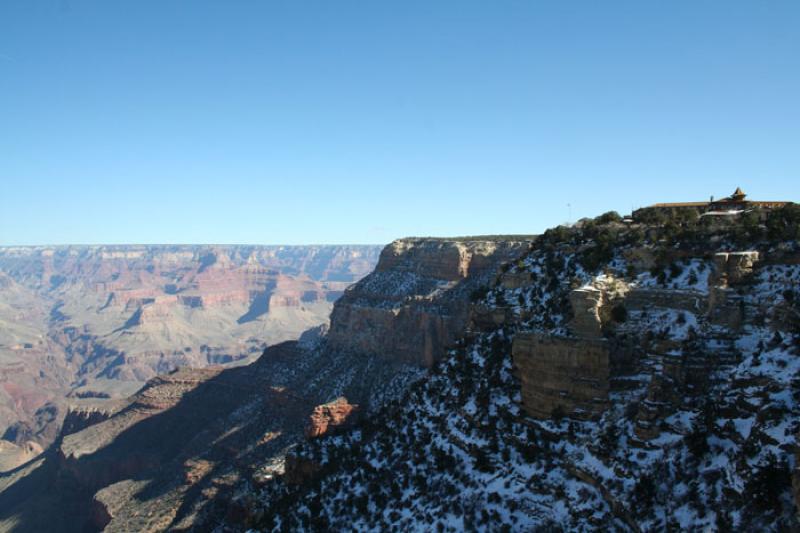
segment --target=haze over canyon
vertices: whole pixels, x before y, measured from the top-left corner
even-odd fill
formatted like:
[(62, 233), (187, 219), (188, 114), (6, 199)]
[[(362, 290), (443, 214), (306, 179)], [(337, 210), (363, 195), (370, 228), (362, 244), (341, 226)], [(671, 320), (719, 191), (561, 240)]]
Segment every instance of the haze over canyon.
[(146, 380), (181, 367), (240, 364), (252, 361), (267, 345), (298, 338), (304, 331), (325, 326), (333, 304), (347, 286), (367, 274), (375, 265), (380, 248), (375, 246), (293, 246), (119, 245), (107, 246), (0, 247), (0, 437), (0, 467), (13, 467), (52, 443), (69, 409), (102, 410), (139, 389)]

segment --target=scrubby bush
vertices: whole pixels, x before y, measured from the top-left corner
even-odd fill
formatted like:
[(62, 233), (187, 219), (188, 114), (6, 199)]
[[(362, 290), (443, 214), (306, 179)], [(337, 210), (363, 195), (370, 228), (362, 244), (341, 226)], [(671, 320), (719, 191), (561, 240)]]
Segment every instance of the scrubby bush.
[(734, 230), (734, 239), (740, 244), (745, 245), (748, 243), (757, 242), (763, 239), (767, 232), (760, 222), (764, 217), (761, 209), (754, 209), (744, 213), (739, 217), (737, 225)]
[(656, 485), (651, 474), (644, 474), (637, 482), (634, 490), (635, 498), (640, 507), (647, 508), (651, 506), (654, 500), (656, 492)]
[(606, 224), (610, 223), (621, 222), (623, 219), (621, 215), (615, 211), (609, 211), (599, 216), (594, 219), (596, 223), (601, 224)]
[(617, 449), (619, 437), (619, 430), (615, 424), (609, 424), (600, 435), (598, 441), (600, 451), (604, 456), (609, 457), (613, 455)]
[(674, 262), (670, 265), (669, 272), (670, 279), (674, 279), (678, 277), (683, 273), (683, 267), (680, 263)]
[(486, 286), (482, 286), (473, 290), (470, 295), (471, 302), (476, 302), (481, 300), (485, 298), (489, 291), (489, 288)]
[(492, 471), (493, 465), (490, 457), (481, 447), (476, 447), (472, 450), (473, 464), (476, 470), (487, 473)]
[(626, 322), (628, 315), (627, 309), (624, 304), (621, 303), (613, 307), (611, 312), (611, 316), (614, 321), (618, 323), (622, 323)]
[(566, 414), (562, 406), (558, 404), (551, 412), (551, 417), (554, 421), (559, 422), (566, 416)]
[(686, 436), (685, 440), (688, 450), (697, 461), (701, 460), (710, 450), (708, 443), (708, 429), (703, 421), (694, 427), (691, 433)]
[(744, 493), (747, 498), (759, 511), (781, 513), (783, 494), (791, 489), (791, 478), (790, 471), (785, 460), (780, 460), (770, 453), (762, 465), (747, 482)]
[(791, 203), (769, 212), (766, 222), (766, 229), (768, 238), (772, 240), (795, 240), (800, 239), (800, 205)]

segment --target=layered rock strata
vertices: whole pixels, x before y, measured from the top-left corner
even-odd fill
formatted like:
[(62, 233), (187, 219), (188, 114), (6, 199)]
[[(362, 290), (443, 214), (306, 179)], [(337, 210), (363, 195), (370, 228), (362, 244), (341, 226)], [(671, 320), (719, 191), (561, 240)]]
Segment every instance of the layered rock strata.
[(523, 237), (501, 241), (476, 238), (462, 239), (404, 239), (393, 242), (384, 249), (374, 272), (346, 291), (333, 310), (327, 342), (331, 350), (382, 356), (398, 362), (429, 366), (441, 357), (445, 349), (463, 333), (469, 317), (471, 293), (494, 279), (501, 264), (516, 258), (528, 249), (534, 237)]
[[(46, 448), (58, 436), (60, 423), (71, 406), (67, 398), (126, 398), (154, 376), (179, 368), (246, 362), (256, 358), (265, 346), (296, 338), (305, 330), (326, 323), (334, 302), (347, 286), (368, 273), (377, 261), (379, 246), (288, 246), (122, 245), (104, 246), (0, 247), (0, 437), (19, 445), (31, 440)], [(102, 407), (88, 418), (97, 420)]]
[(336, 428), (343, 428), (353, 424), (355, 417), (359, 410), (359, 406), (348, 403), (345, 398), (339, 398), (331, 402), (321, 405), (315, 407), (312, 413), (309, 417), (308, 423), (305, 429), (305, 436), (308, 438), (315, 438), (323, 435)]
[[(516, 372), (522, 386), (523, 407), (532, 417), (547, 418), (554, 412), (582, 418), (598, 418), (608, 404), (610, 383), (619, 373), (615, 369), (630, 371), (630, 343), (636, 339), (640, 352), (636, 357), (645, 359), (653, 370), (648, 391), (639, 407), (636, 422), (636, 435), (646, 441), (659, 436), (657, 423), (680, 402), (679, 389), (697, 391), (707, 386), (711, 369), (720, 362), (706, 357), (703, 346), (689, 347), (691, 339), (699, 334), (702, 322), (715, 330), (736, 333), (757, 314), (746, 304), (740, 290), (751, 276), (759, 260), (758, 251), (715, 253), (707, 263), (698, 258), (684, 257), (683, 261), (694, 261), (704, 281), (696, 280), (693, 285), (686, 282), (680, 287), (665, 287), (651, 279), (646, 272), (630, 283), (605, 274), (594, 278), (591, 283), (570, 291), (568, 298), (572, 317), (567, 326), (567, 335), (520, 334), (515, 338), (513, 354)], [(639, 339), (643, 319), (649, 321), (651, 316), (662, 316), (665, 321), (678, 320), (683, 331), (677, 335), (668, 332)], [(508, 289), (530, 286), (523, 273), (513, 272), (503, 276), (503, 286)], [(618, 335), (627, 337), (628, 347), (604, 339)]]
[(565, 415), (585, 419), (597, 419), (607, 407), (613, 359), (627, 356), (619, 346), (606, 340), (603, 336), (603, 331), (617, 325), (614, 310), (631, 291), (627, 283), (608, 276), (602, 276), (591, 283), (569, 292), (569, 301), (572, 312), (572, 320), (568, 323), (568, 335), (544, 335), (536, 333), (519, 333), (513, 340), (512, 355), (516, 374), (521, 384), (522, 404), (527, 414), (539, 418), (548, 418), (555, 415)]
[(564, 337), (552, 337), (531, 333), (521, 333), (514, 337), (512, 355), (521, 386), (522, 406), (529, 415), (539, 418), (549, 418), (555, 415), (566, 415), (585, 419), (598, 417), (608, 405), (610, 366), (609, 348), (605, 341), (598, 339), (580, 339)]

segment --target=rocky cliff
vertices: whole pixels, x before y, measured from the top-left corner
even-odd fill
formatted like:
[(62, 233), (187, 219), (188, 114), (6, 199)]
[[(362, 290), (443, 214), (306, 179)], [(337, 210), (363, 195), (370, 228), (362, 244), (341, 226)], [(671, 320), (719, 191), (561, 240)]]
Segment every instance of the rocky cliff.
[(369, 355), (377, 355), (411, 364), (430, 366), (442, 356), (446, 347), (462, 335), (468, 319), (471, 295), (497, 275), (500, 265), (518, 257), (529, 248), (533, 238), (520, 236), (502, 240), (477, 237), (461, 239), (404, 239), (393, 242), (383, 250), (374, 272), (347, 290), (333, 310), (327, 342), (331, 350)]
[(730, 219), (725, 225), (686, 220), (655, 224), (624, 222), (611, 214), (572, 227), (552, 229), (536, 242), (533, 249), (498, 277), (494, 288), (472, 307), (469, 330), (425, 377), (403, 396), (348, 432), (307, 442), (292, 452), (291, 463), (299, 466), (291, 484), (278, 479), (260, 491), (252, 507), (262, 513), (260, 528), (399, 530), (433, 530), (792, 531), (797, 529), (797, 435), (800, 428), (800, 311), (800, 208), (792, 206), (753, 218)]
[(514, 337), (512, 355), (521, 389), (521, 405), (529, 415), (546, 419), (555, 416), (569, 415), (582, 418), (598, 418), (608, 406), (608, 398), (610, 378), (610, 357), (608, 344), (603, 340), (556, 337), (532, 333), (520, 333)]

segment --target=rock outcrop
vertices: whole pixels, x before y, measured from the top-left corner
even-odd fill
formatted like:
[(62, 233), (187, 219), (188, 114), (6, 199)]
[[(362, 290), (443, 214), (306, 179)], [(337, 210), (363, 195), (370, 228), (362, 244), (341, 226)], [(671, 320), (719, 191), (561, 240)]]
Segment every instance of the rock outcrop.
[(573, 319), (569, 325), (569, 328), (573, 335), (580, 337), (591, 338), (596, 338), (601, 335), (603, 322), (601, 315), (601, 311), (604, 301), (603, 292), (601, 289), (591, 286), (587, 286), (582, 288), (571, 291), (569, 296), (571, 305), (573, 312)]
[(118, 400), (73, 400), (69, 406), (62, 425), (61, 434), (62, 437), (78, 432), (88, 427), (106, 420), (118, 412), (130, 405), (131, 401), (128, 399), (120, 399)]
[[(688, 262), (691, 274), (681, 274), (685, 279), (678, 287), (668, 287), (668, 282), (659, 283), (650, 276), (649, 269), (635, 280), (624, 281), (606, 273), (594, 278), (591, 282), (569, 292), (568, 297), (572, 318), (567, 325), (567, 335), (519, 334), (514, 341), (514, 362), (522, 387), (523, 408), (532, 416), (546, 419), (553, 412), (584, 418), (597, 418), (607, 406), (611, 380), (615, 377), (615, 368), (630, 371), (630, 348), (604, 339), (621, 334), (631, 343), (635, 339), (653, 360), (648, 393), (639, 406), (636, 422), (636, 435), (643, 440), (651, 440), (659, 436), (658, 422), (670, 413), (681, 401), (680, 390), (706, 387), (712, 364), (700, 346), (688, 352), (687, 342), (699, 333), (699, 320), (731, 335), (737, 333), (754, 316), (741, 293), (744, 284), (752, 275), (759, 258), (758, 251), (716, 253), (711, 262), (681, 254), (681, 261)], [(679, 317), (678, 329), (685, 330), (676, 335), (663, 334), (640, 339), (641, 319), (652, 315), (669, 322)], [(636, 254), (628, 252), (625, 256), (645, 265), (642, 251)], [(524, 274), (512, 271), (502, 278), (515, 280)], [(505, 288), (527, 287), (529, 283), (512, 283)]]
[(528, 249), (534, 237), (523, 237), (501, 241), (476, 237), (460, 239), (403, 239), (393, 242), (384, 249), (374, 272), (347, 290), (333, 310), (327, 342), (331, 350), (381, 356), (399, 362), (430, 366), (441, 357), (445, 348), (462, 334), (469, 318), (471, 293), (494, 279), (501, 264), (516, 258)]
[(321, 405), (315, 407), (309, 418), (308, 424), (305, 429), (305, 436), (308, 438), (314, 438), (319, 437), (331, 431), (336, 428), (345, 428), (349, 425), (353, 424), (355, 417), (359, 410), (359, 406), (350, 404), (345, 398), (339, 398), (331, 402)]
[(568, 296), (573, 319), (568, 324), (568, 335), (544, 335), (536, 333), (520, 333), (514, 337), (512, 353), (516, 374), (521, 384), (522, 404), (527, 414), (539, 418), (549, 418), (555, 414), (585, 419), (597, 419), (607, 408), (613, 357), (619, 359), (627, 356), (619, 347), (603, 338), (604, 331), (612, 330), (622, 319), (618, 314), (622, 308), (625, 296), (631, 292), (629, 285), (623, 281), (604, 274), (590, 283), (569, 292)]
[(565, 337), (551, 337), (533, 333), (521, 334), (514, 337), (512, 355), (521, 386), (522, 406), (529, 415), (539, 418), (547, 418), (566, 415), (584, 419), (598, 418), (608, 406), (610, 370), (610, 357), (607, 342), (600, 339), (581, 339)]
[(741, 251), (739, 252), (728, 252), (718, 253), (714, 255), (714, 261), (716, 285), (724, 287), (730, 284), (734, 285), (743, 281), (748, 275), (752, 274), (754, 265), (759, 261), (759, 251)]
[(4, 440), (0, 440), (0, 473), (9, 471), (15, 469), (37, 457), (43, 450), (39, 444), (33, 441), (29, 441), (19, 444), (20, 445)]

